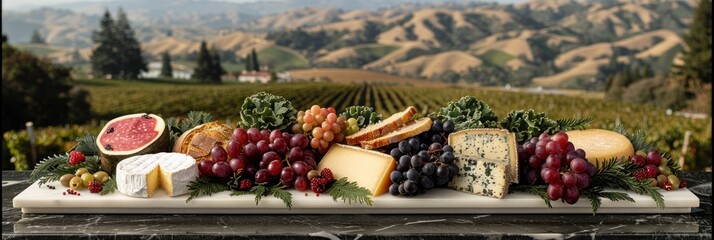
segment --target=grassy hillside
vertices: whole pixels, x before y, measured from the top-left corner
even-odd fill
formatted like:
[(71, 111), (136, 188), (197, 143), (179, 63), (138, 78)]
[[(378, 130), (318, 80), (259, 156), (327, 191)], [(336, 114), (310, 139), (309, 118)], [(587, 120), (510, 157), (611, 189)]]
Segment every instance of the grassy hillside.
[(280, 71), (284, 70), (287, 68), (293, 69), (296, 68), (302, 68), (309, 67), (310, 65), (309, 61), (303, 56), (293, 50), (288, 49), (283, 47), (275, 46), (271, 46), (258, 51), (259, 62), (260, 61), (262, 65), (267, 65), (275, 70)]
[(376, 58), (376, 59), (381, 58), (393, 52), (398, 49), (400, 48), (396, 46), (384, 45), (377, 44), (373, 44), (371, 45), (367, 45), (359, 47), (355, 49), (358, 54), (367, 54)]
[(510, 60), (515, 58), (515, 57), (501, 51), (492, 49), (479, 56), (482, 60), (486, 62), (486, 64), (498, 66), (504, 66), (506, 62)]

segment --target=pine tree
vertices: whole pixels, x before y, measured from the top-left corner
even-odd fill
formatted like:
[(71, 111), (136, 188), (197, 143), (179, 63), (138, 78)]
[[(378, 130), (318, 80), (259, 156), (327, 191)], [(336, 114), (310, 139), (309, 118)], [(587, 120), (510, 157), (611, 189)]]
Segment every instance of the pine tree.
[(221, 76), (225, 74), (226, 72), (222, 66), (221, 63), (219, 52), (216, 48), (212, 50), (213, 53), (211, 57), (212, 57), (212, 62), (211, 60), (212, 65), (211, 70), (211, 80), (214, 82), (220, 83), (221, 81)]
[(124, 11), (120, 8), (118, 12), (118, 18), (115, 27), (115, 32), (118, 44), (116, 46), (118, 64), (120, 68), (120, 77), (128, 79), (136, 79), (141, 71), (147, 71), (146, 61), (143, 59), (141, 47), (139, 43), (136, 39), (134, 30), (131, 27), (128, 19)]
[(45, 44), (45, 40), (42, 37), (37, 29), (35, 29), (31, 38), (30, 43), (37, 44)]
[(7, 36), (8, 35), (2, 34), (2, 43), (6, 43), (8, 39)]
[(202, 82), (209, 82), (213, 80), (211, 78), (212, 76), (213, 58), (208, 50), (207, 46), (205, 41), (201, 41), (200, 47), (197, 59), (197, 63), (193, 73), (192, 77)]
[(259, 62), (257, 54), (254, 48), (253, 47), (251, 54), (252, 56), (253, 68), (252, 70), (256, 71), (260, 71), (260, 62)]
[(117, 44), (117, 40), (114, 33), (114, 22), (108, 9), (100, 20), (100, 30), (93, 32), (92, 39), (94, 43), (98, 45), (92, 52), (90, 59), (93, 73), (98, 76), (108, 75), (112, 77), (117, 77), (119, 70), (118, 62), (116, 61), (117, 55), (115, 48)]
[(693, 19), (690, 25), (689, 32), (684, 36), (684, 40), (689, 49), (683, 51), (683, 58), (684, 64), (676, 67), (677, 74), (684, 76), (688, 80), (700, 81), (711, 84), (712, 80), (711, 60), (712, 42), (712, 9), (711, 0), (700, 0), (699, 4), (694, 11)]
[(168, 52), (163, 52), (162, 55), (162, 67), (160, 76), (170, 78), (174, 77), (173, 76), (173, 70), (171, 64), (171, 58)]
[(252, 51), (246, 56), (245, 61), (245, 71), (248, 72), (249, 72), (255, 69), (252, 55), (253, 51)]

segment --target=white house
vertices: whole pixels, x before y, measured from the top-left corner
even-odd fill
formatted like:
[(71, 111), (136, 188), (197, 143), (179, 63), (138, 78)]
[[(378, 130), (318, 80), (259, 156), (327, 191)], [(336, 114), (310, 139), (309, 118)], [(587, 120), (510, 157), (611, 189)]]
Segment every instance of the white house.
[(261, 71), (258, 72), (254, 71), (246, 72), (244, 71), (238, 78), (239, 82), (254, 83), (267, 83), (271, 81), (272, 80), (272, 76), (269, 72)]
[[(162, 64), (161, 62), (150, 62), (147, 67), (148, 71), (146, 72), (142, 71), (139, 76), (139, 78), (156, 78), (160, 77), (161, 72)], [(176, 79), (190, 79), (193, 73), (193, 70), (187, 69), (186, 70), (184, 66), (172, 64), (173, 71), (172, 72), (172, 77)]]

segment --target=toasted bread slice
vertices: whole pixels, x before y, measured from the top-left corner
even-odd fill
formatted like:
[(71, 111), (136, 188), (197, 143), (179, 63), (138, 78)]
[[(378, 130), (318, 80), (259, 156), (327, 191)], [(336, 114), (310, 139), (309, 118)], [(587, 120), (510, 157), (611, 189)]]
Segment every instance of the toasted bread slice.
[(361, 146), (366, 149), (374, 149), (383, 147), (417, 135), (430, 129), (432, 124), (432, 119), (425, 117), (408, 123), (403, 127), (399, 129), (381, 137), (372, 140), (360, 142)]
[(409, 106), (407, 109), (402, 112), (397, 113), (382, 121), (365, 127), (365, 128), (353, 134), (346, 137), (347, 145), (358, 145), (360, 142), (374, 139), (380, 137), (398, 129), (406, 124), (409, 120), (413, 116), (418, 112), (413, 106)]

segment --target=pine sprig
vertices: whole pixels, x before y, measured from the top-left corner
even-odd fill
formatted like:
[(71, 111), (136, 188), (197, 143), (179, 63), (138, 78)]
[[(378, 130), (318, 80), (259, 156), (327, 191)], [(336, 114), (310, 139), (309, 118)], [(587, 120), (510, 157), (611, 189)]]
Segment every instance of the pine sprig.
[(187, 118), (181, 119), (173, 117), (166, 120), (166, 123), (169, 129), (170, 141), (170, 148), (173, 148), (173, 145), (180, 135), (189, 130), (199, 125), (212, 121), (212, 116), (208, 113), (200, 111), (192, 111), (188, 113)]
[(186, 201), (186, 203), (197, 197), (205, 195), (210, 196), (215, 193), (217, 193), (228, 190), (228, 188), (226, 184), (214, 180), (206, 177), (202, 177), (189, 183), (188, 188), (189, 186), (189, 196)]
[(627, 130), (623, 124), (617, 124), (614, 129), (614, 131), (621, 134), (627, 138), (631, 142), (633, 146), (635, 151), (648, 151), (656, 148), (655, 146), (647, 141), (645, 133), (642, 129), (636, 131), (635, 133), (631, 133)]
[(101, 196), (106, 195), (115, 192), (115, 191), (117, 188), (115, 177), (116, 176), (112, 176), (108, 181), (104, 183), (103, 187), (100, 193)]
[(635, 202), (627, 193), (617, 192), (608, 192), (602, 191), (602, 188), (596, 188), (594, 189), (581, 191), (582, 195), (586, 196), (591, 204), (593, 215), (595, 215), (601, 205), (602, 199), (603, 197), (612, 201), (624, 201)]
[(68, 164), (69, 153), (61, 155), (56, 155), (43, 159), (36, 167), (31, 174), (28, 180), (31, 183), (39, 180), (38, 184), (41, 186), (47, 183), (57, 181), (65, 174), (74, 174), (79, 168), (86, 168), (91, 172), (95, 172), (100, 170), (99, 157), (97, 156), (87, 156), (84, 162), (73, 166)]
[(263, 184), (259, 184), (254, 186), (249, 190), (235, 190), (231, 192), (230, 196), (255, 195), (255, 201), (257, 206), (263, 197), (272, 196), (281, 200), (285, 203), (289, 210), (292, 208), (292, 194), (285, 189), (286, 187), (280, 184), (270, 187)]
[(550, 208), (552, 208), (551, 202), (547, 195), (547, 186), (545, 185), (530, 185), (520, 184), (518, 185), (512, 185), (509, 189), (509, 193), (516, 192), (523, 192), (531, 194), (540, 196), (544, 201), (546, 205)]
[(590, 118), (569, 118), (567, 119), (562, 119), (556, 120), (557, 126), (558, 131), (562, 131), (579, 130), (585, 129), (592, 121), (592, 119)]
[(60, 155), (56, 155), (49, 157), (47, 157), (40, 161), (35, 167), (35, 168), (30, 175), (28, 182), (34, 183), (34, 182), (46, 177), (52, 174), (52, 170), (56, 169), (59, 165), (67, 163), (69, 157), (68, 153)]
[(97, 145), (96, 144), (96, 140), (95, 136), (90, 134), (87, 134), (84, 136), (76, 139), (77, 143), (77, 144), (73, 149), (74, 151), (78, 151), (83, 153), (85, 156), (89, 156), (98, 155), (100, 151)]
[(629, 174), (634, 167), (630, 161), (623, 161), (615, 158), (596, 163), (597, 172), (591, 179), (590, 186), (601, 188), (605, 188), (618, 189), (628, 191), (632, 191), (638, 194), (647, 195), (651, 197), (655, 202), (658, 209), (663, 209), (665, 206), (664, 200), (662, 195), (658, 190), (658, 188), (649, 186), (646, 182), (639, 181)]
[(361, 204), (365, 204), (372, 207), (373, 202), (370, 197), (371, 193), (368, 189), (358, 186), (356, 182), (349, 182), (346, 177), (343, 177), (333, 183), (325, 192), (332, 196), (333, 200), (337, 201), (338, 198), (349, 204), (353, 202)]

